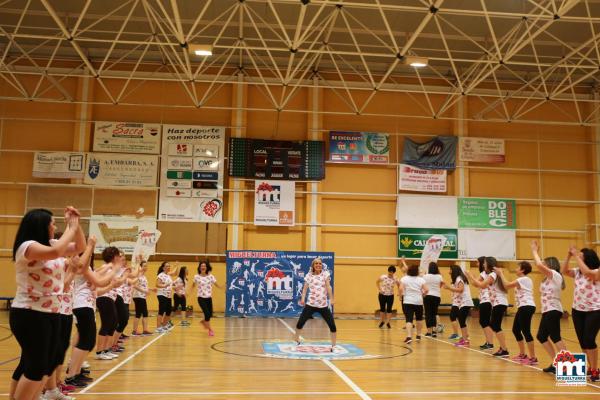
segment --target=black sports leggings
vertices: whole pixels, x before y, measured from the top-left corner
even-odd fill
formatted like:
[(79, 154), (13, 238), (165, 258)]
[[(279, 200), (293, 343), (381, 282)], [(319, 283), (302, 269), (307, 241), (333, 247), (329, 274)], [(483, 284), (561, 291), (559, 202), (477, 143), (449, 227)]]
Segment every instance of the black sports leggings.
[(423, 298), (425, 311), (426, 327), (428, 328), (437, 327), (437, 320), (436, 318), (438, 313), (438, 309), (440, 302), (440, 297), (427, 295)]
[(383, 313), (391, 313), (394, 301), (394, 296), (392, 295), (384, 295), (380, 293), (379, 292), (378, 298), (380, 306), (380, 312)]
[(123, 333), (125, 329), (128, 324), (129, 318), (129, 305), (124, 302), (122, 296), (117, 296), (115, 303), (116, 308), (117, 312), (118, 322), (116, 329), (116, 332)]
[(66, 353), (70, 345), (70, 341), (71, 337), (73, 321), (73, 315), (64, 315), (60, 314), (60, 321), (59, 344), (59, 348), (57, 354), (56, 362), (55, 362), (57, 366), (64, 363)]
[(75, 347), (81, 350), (88, 351), (92, 351), (96, 343), (96, 326), (95, 313), (92, 308), (85, 307), (73, 309), (76, 320), (76, 325), (79, 337), (77, 345)]
[(518, 308), (513, 323), (512, 331), (518, 343), (525, 338), (526, 342), (533, 342), (533, 337), (531, 333), (531, 321), (536, 309), (536, 306), (522, 306)]
[(204, 321), (210, 321), (211, 318), (213, 313), (213, 309), (212, 298), (206, 298), (198, 297), (197, 299), (200, 307), (204, 315)]
[(418, 321), (422, 321), (423, 319), (423, 307), (422, 305), (418, 305), (405, 303), (403, 308), (405, 313), (405, 317), (406, 323), (412, 323), (414, 318)]
[(180, 296), (176, 294), (173, 297), (173, 311), (178, 311), (176, 310), (180, 309), (185, 312), (187, 304), (185, 295), (181, 296)]
[(134, 303), (135, 307), (135, 318), (140, 318), (142, 317), (147, 318), (148, 316), (148, 312), (147, 303), (146, 299), (142, 298), (133, 298)]
[(306, 305), (303, 310), (300, 316), (296, 326), (297, 329), (302, 329), (308, 319), (312, 317), (315, 312), (319, 313), (323, 318), (327, 324), (329, 328), (332, 333), (336, 332), (337, 330), (332, 313), (328, 307), (319, 308), (308, 305)]
[(159, 315), (165, 315), (170, 316), (172, 311), (171, 300), (169, 297), (158, 295), (157, 297), (159, 305), (159, 312), (158, 310)]
[(465, 306), (460, 308), (457, 306), (452, 305), (450, 313), (450, 320), (453, 322), (457, 320), (458, 318), (460, 328), (465, 328), (466, 326), (466, 321), (469, 314), (469, 312), (471, 308), (470, 306)]
[(490, 302), (483, 302), (485, 303), (480, 303), (479, 308), (479, 323), (482, 329), (490, 326), (491, 314), (492, 310), (492, 306)]
[(561, 341), (560, 320), (562, 316), (562, 312), (556, 310), (552, 310), (543, 313), (540, 322), (538, 330), (536, 337), (541, 344), (545, 343), (548, 339), (549, 336), (554, 344)]
[(497, 305), (492, 307), (492, 309), (490, 325), (493, 331), (497, 333), (502, 331), (502, 321), (507, 309), (507, 305)]
[(595, 340), (600, 328), (600, 310), (590, 311), (586, 312), (573, 309), (572, 312), (573, 322), (581, 349), (592, 350), (597, 348)]
[(110, 298), (106, 297), (98, 297), (96, 303), (100, 316), (101, 321), (101, 325), (100, 329), (98, 333), (101, 336), (112, 336), (116, 329), (118, 323), (117, 316), (117, 310), (115, 305), (115, 301)]

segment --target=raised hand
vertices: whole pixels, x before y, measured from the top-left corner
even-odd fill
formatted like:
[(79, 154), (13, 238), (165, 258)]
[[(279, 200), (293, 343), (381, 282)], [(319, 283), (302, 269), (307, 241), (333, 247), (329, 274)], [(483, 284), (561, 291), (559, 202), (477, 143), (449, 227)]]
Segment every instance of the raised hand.
[(533, 240), (530, 245), (531, 248), (533, 252), (538, 252), (539, 250), (539, 245), (537, 241), (538, 240)]

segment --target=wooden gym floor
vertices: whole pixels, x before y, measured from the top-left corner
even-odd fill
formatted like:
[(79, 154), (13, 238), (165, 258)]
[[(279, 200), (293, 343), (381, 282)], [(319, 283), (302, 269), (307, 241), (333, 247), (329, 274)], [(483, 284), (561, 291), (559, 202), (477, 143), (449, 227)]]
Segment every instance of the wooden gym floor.
[[(350, 343), (362, 348), (367, 353), (381, 356), (374, 359), (334, 361), (278, 359), (262, 357), (262, 342), (270, 340), (290, 340), (295, 320), (252, 318), (215, 318), (212, 323), (217, 335), (209, 338), (194, 317), (191, 327), (176, 326), (170, 333), (146, 337), (130, 338), (126, 343), (127, 349), (117, 360), (97, 361), (90, 357), (94, 383), (74, 396), (80, 399), (130, 399), (137, 395), (149, 400), (171, 398), (179, 400), (195, 398), (216, 399), (434, 399), (522, 399), (532, 400), (565, 399), (600, 399), (600, 385), (590, 384), (584, 387), (556, 387), (554, 376), (539, 371), (551, 362), (540, 345), (536, 346), (541, 365), (534, 367), (522, 366), (507, 360), (495, 359), (477, 348), (484, 340), (475, 320), (470, 320), (473, 345), (471, 349), (456, 348), (446, 339), (449, 333), (447, 316), (442, 316), (446, 331), (441, 339), (424, 339), (409, 346), (402, 343), (405, 336), (401, 320), (393, 321), (392, 330), (378, 329), (375, 320), (337, 319), (339, 342)], [(11, 374), (17, 363), (19, 348), (7, 325), (7, 311), (0, 314), (0, 393), (6, 397)], [(323, 320), (310, 320), (303, 331), (307, 341), (328, 338), (328, 331)], [(563, 321), (562, 332), (570, 350), (579, 350), (570, 321)], [(511, 356), (516, 354), (516, 345), (510, 332), (512, 321), (510, 317), (504, 321)], [(534, 324), (536, 328), (539, 320), (537, 315)]]

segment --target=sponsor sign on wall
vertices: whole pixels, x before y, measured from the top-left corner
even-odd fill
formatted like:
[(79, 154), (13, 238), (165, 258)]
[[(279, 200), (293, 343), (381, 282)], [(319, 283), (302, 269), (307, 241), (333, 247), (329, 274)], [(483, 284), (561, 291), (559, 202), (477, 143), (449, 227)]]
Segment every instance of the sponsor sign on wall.
[(215, 222), (222, 221), (223, 194), (224, 152), (225, 127), (218, 127), (182, 125), (163, 125), (163, 146), (161, 170), (159, 216), (160, 220), (179, 220)]
[(458, 259), (458, 233), (456, 229), (414, 228), (398, 228), (398, 257), (415, 258), (421, 258), (422, 254), (425, 249), (428, 240), (433, 236), (442, 236), (446, 239), (442, 250), (439, 256), (440, 259)]
[(406, 164), (400, 164), (399, 185), (399, 190), (425, 192), (446, 192), (447, 188), (446, 184), (447, 180), (447, 170), (429, 170), (411, 166)]
[(331, 284), (333, 289), (334, 265), (334, 253), (326, 252), (253, 251), (247, 250), (227, 251), (226, 264), (227, 272), (226, 305), (225, 312), (226, 316), (238, 316), (243, 315), (250, 316), (297, 317), (303, 309), (298, 303), (301, 295), (304, 282), (304, 278), (309, 271), (312, 260), (319, 256), (323, 262), (323, 271), (328, 271), (331, 277)]
[(426, 169), (455, 169), (456, 161), (456, 152), (457, 138), (453, 136), (439, 136), (429, 141), (422, 143), (415, 142), (408, 138), (405, 138), (404, 142), (402, 163), (407, 164)]
[(152, 155), (128, 154), (89, 153), (87, 157), (87, 166), (84, 181), (87, 184), (109, 186), (156, 186), (156, 182), (158, 167), (158, 156)]
[(389, 162), (389, 134), (362, 132), (345, 132), (331, 131), (329, 137), (329, 160), (333, 162), (348, 163), (362, 163), (385, 164)]
[(80, 179), (84, 177), (85, 164), (85, 153), (79, 152), (35, 152), (32, 173), (33, 177), (46, 178)]
[[(154, 218), (150, 217), (137, 218), (133, 216), (92, 215), (90, 219), (89, 232), (90, 235), (95, 235), (97, 239), (95, 253), (101, 253), (107, 246), (115, 246), (122, 250), (127, 254), (132, 254), (140, 235), (143, 231), (152, 232), (156, 232), (156, 222)], [(157, 242), (153, 242), (151, 248), (153, 252), (153, 245)]]
[(516, 229), (516, 200), (483, 198), (458, 198), (458, 219), (460, 228), (497, 229)]
[(501, 163), (505, 162), (505, 141), (501, 139), (481, 138), (467, 137), (461, 137), (459, 140), (459, 160), (469, 162), (494, 163)]
[(255, 180), (255, 194), (254, 225), (279, 226), (293, 226), (295, 222), (295, 182), (291, 181), (261, 180)]
[(93, 151), (102, 152), (148, 154), (160, 154), (161, 136), (161, 129), (160, 124), (154, 123), (111, 122), (101, 121), (97, 121), (94, 126)]

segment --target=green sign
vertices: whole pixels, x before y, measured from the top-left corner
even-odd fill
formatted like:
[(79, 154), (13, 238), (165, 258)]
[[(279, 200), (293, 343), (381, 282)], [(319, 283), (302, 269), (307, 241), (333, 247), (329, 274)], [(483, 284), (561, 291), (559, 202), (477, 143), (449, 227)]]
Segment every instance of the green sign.
[(458, 210), (459, 228), (494, 229), (516, 229), (516, 204), (515, 200), (499, 199), (473, 198), (458, 198)]
[(168, 170), (167, 173), (167, 179), (192, 179), (192, 171), (184, 171), (172, 170)]
[(440, 259), (458, 259), (458, 250), (457, 229), (414, 228), (398, 228), (398, 257), (404, 256), (408, 258), (420, 258), (426, 243), (429, 238), (434, 235), (441, 235), (446, 237), (446, 242), (443, 251), (441, 252)]

